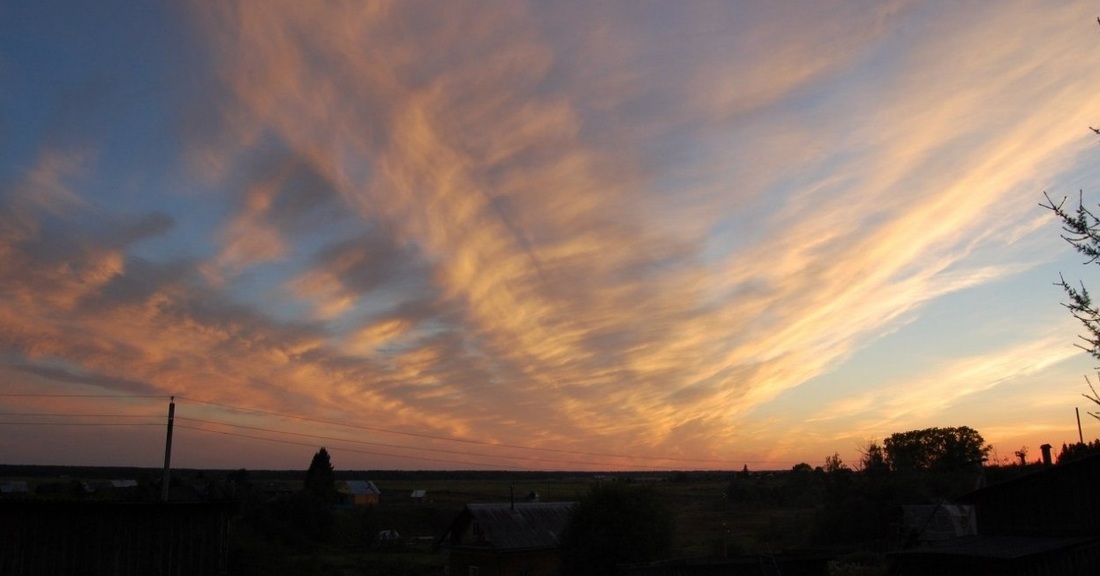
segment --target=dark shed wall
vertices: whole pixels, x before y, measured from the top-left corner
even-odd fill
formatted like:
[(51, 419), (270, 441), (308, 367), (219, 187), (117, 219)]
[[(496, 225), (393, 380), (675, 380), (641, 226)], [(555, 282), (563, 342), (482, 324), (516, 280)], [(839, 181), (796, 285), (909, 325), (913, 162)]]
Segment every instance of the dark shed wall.
[(97, 574), (116, 576), (221, 576), (226, 574), (228, 542), (228, 507), (223, 504), (169, 503), (47, 502), (0, 502), (0, 574), (7, 576), (55, 576)]
[(1056, 466), (1004, 483), (987, 487), (963, 497), (977, 508), (978, 533), (987, 535), (1100, 536), (1100, 457), (1090, 457), (1078, 461)]

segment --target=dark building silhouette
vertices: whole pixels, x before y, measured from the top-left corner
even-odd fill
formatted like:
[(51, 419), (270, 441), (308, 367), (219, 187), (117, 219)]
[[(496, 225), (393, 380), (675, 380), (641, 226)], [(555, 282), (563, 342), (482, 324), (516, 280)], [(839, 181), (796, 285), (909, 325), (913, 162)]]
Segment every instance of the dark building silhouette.
[(229, 505), (222, 503), (147, 503), (61, 500), (45, 501), (20, 500), (0, 502), (0, 574), (7, 576), (47, 576), (109, 574), (113, 576), (223, 576), (227, 569)]
[(895, 564), (893, 574), (898, 576), (933, 574), (940, 576), (968, 575), (1029, 576), (1095, 575), (1100, 568), (1100, 454), (1056, 466), (1043, 468), (1036, 472), (977, 490), (959, 499), (961, 503), (973, 505), (976, 511), (977, 535), (949, 540), (925, 547), (892, 554)]
[(500, 575), (553, 576), (559, 573), (558, 549), (560, 536), (573, 512), (575, 502), (519, 502), (515, 503), (479, 503), (467, 504), (440, 541), (440, 546), (445, 550), (450, 574), (470, 574), (474, 573)]

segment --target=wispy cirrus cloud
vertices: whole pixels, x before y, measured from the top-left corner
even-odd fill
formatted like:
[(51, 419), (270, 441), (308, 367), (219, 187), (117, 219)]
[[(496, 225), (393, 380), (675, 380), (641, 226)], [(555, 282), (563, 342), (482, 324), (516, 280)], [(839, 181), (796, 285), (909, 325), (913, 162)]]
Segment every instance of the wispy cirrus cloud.
[[(392, 428), (491, 442), (720, 460), (745, 453), (747, 437), (772, 447), (753, 448), (756, 458), (777, 462), (804, 458), (780, 429), (833, 438), (921, 420), (965, 403), (969, 388), (1049, 369), (1066, 358), (1053, 335), (1021, 335), (1000, 350), (962, 349), (937, 372), (829, 390), (823, 410), (793, 417), (764, 414), (813, 380), (841, 368), (882, 335), (920, 325), (925, 308), (967, 291), (986, 290), (1029, 273), (1050, 259), (1037, 255), (1035, 203), (1046, 179), (1074, 167), (1086, 111), (1100, 103), (1091, 74), (1096, 58), (1060, 33), (1077, 18), (1070, 8), (961, 6), (930, 10), (903, 2), (843, 7), (701, 4), (684, 7), (573, 3), (472, 8), (465, 4), (377, 3), (354, 5), (247, 2), (193, 8), (211, 83), (187, 112), (177, 161), (198, 190), (122, 211), (101, 188), (112, 157), (43, 152), (22, 175), (0, 224), (4, 287), (0, 332), (26, 374), (65, 376), (82, 385), (114, 381), (226, 403), (362, 419)], [(183, 257), (158, 259), (148, 246), (197, 230), (213, 231)], [(1028, 36), (997, 33), (1028, 27)]]
[[(1023, 44), (1006, 44), (1001, 51), (946, 58), (982, 41), (966, 28), (989, 14), (974, 11), (946, 24), (921, 20), (902, 30), (912, 11), (893, 5), (868, 14), (858, 36), (839, 18), (821, 26), (790, 20), (788, 13), (755, 15), (754, 28), (728, 46), (739, 57), (723, 67), (708, 35), (696, 46), (676, 29), (641, 41), (629, 31), (657, 13), (636, 14), (619, 29), (596, 16), (572, 34), (569, 49), (556, 42), (555, 25), (577, 15), (568, 9), (526, 15), (520, 8), (472, 23), (464, 8), (427, 16), (415, 6), (349, 13), (293, 9), (274, 21), (244, 5), (227, 35), (248, 48), (242, 64), (261, 71), (233, 84), (259, 130), (271, 130), (331, 174), (348, 172), (331, 148), (358, 151), (373, 177), (368, 182), (345, 180), (340, 194), (365, 218), (382, 220), (396, 237), (420, 246), (441, 298), (461, 306), (454, 328), (511, 381), (456, 385), (500, 393), (466, 395), (472, 413), (506, 414), (532, 394), (553, 394), (541, 407), (541, 425), (646, 444), (663, 442), (685, 422), (708, 422), (679, 443), (706, 441), (718, 452), (723, 432), (715, 426), (820, 373), (854, 352), (865, 338), (945, 294), (1020, 271), (1011, 267), (966, 269), (967, 240), (990, 225), (992, 207), (1073, 139), (1068, 133), (1018, 146), (1049, 118), (1037, 110), (1016, 118), (1020, 127), (1000, 133), (1005, 116), (988, 112), (984, 104), (1010, 93), (1021, 103), (1039, 95), (1042, 83), (1026, 91), (1027, 75), (993, 73), (1004, 68), (1039, 70), (1021, 63)], [(733, 139), (751, 134), (755, 150), (770, 150), (754, 185), (742, 191), (734, 179), (722, 190), (707, 179), (713, 166), (665, 157), (677, 142), (711, 142), (725, 127)], [(722, 207), (756, 206), (761, 225), (715, 251), (707, 236), (735, 214)], [(679, 209), (663, 198), (662, 180), (648, 160), (705, 183), (675, 192)], [(894, 51), (907, 66), (864, 78), (865, 68)], [(702, 57), (696, 66), (677, 66), (667, 49), (676, 41)], [(707, 29), (707, 10), (674, 17), (681, 30)], [(311, 37), (305, 27), (338, 21), (337, 36)], [(1057, 57), (1053, 47), (1026, 57), (1041, 63)], [(991, 72), (980, 86), (967, 75), (976, 66)], [(815, 100), (832, 114), (822, 116), (805, 104)], [(391, 31), (431, 30), (430, 39)], [(365, 40), (382, 28), (388, 43)], [(933, 30), (951, 40), (927, 44)], [(669, 81), (652, 83), (653, 74), (667, 72)], [(755, 42), (781, 29), (774, 42)], [(761, 189), (778, 193), (761, 202)]]

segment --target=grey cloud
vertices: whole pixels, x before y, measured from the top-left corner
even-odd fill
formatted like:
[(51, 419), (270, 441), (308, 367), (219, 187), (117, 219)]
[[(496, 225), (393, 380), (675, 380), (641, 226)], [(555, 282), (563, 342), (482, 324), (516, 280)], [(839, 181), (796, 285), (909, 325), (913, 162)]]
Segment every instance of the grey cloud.
[(364, 295), (385, 284), (402, 284), (409, 276), (418, 275), (423, 276), (426, 272), (420, 262), (421, 256), (413, 247), (397, 245), (392, 237), (384, 235), (378, 227), (373, 226), (371, 230), (356, 237), (328, 245), (318, 252), (313, 259), (316, 269), (323, 271), (338, 279), (344, 289), (357, 295)]
[(179, 261), (167, 263), (158, 263), (132, 257), (127, 259), (125, 273), (114, 276), (102, 288), (98, 293), (86, 297), (82, 303), (82, 307), (89, 311), (106, 307), (135, 305), (145, 301), (152, 296), (162, 291), (167, 287), (184, 284), (193, 279), (197, 273), (194, 263), (189, 261)]
[[(274, 144), (274, 150), (261, 152), (260, 157), (249, 163), (242, 171), (238, 185), (239, 202), (247, 203), (254, 194), (265, 194), (272, 190), (270, 200), (263, 210), (263, 216), (282, 231), (303, 234), (330, 229), (346, 219), (348, 213), (333, 182), (314, 167), (308, 159), (284, 149), (281, 144)], [(243, 204), (239, 210), (248, 210)]]
[(165, 234), (175, 226), (176, 219), (162, 212), (150, 212), (130, 221), (122, 221), (110, 227), (105, 238), (105, 243), (112, 246), (123, 248), (142, 240)]
[(9, 365), (12, 369), (39, 377), (63, 383), (73, 383), (91, 386), (105, 390), (126, 393), (154, 393), (158, 391), (155, 387), (145, 382), (127, 379), (100, 373), (77, 372), (72, 370), (41, 364), (24, 364)]

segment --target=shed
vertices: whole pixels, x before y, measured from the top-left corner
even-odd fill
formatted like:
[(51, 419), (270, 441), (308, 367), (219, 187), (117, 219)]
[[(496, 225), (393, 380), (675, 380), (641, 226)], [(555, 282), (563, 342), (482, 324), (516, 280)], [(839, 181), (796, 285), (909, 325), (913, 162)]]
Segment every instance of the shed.
[(929, 542), (946, 540), (963, 536), (971, 536), (977, 534), (974, 507), (969, 505), (949, 504), (944, 503), (936, 505), (901, 505), (903, 529), (908, 537), (919, 542)]
[(82, 574), (108, 574), (114, 576), (144, 576), (152, 574), (168, 576), (222, 576), (228, 573), (229, 519), (232, 512), (230, 503), (221, 502), (184, 503), (59, 500), (28, 500), (0, 500), (0, 574), (7, 576), (24, 576)]
[(402, 547), (403, 543), (402, 537), (398, 531), (394, 529), (386, 529), (378, 532), (375, 537), (373, 543), (373, 547), (380, 549), (397, 549)]
[(1100, 537), (1100, 455), (1095, 455), (1047, 468), (1003, 482), (985, 487), (963, 496), (960, 500), (974, 505), (977, 511), (978, 533), (985, 535), (1055, 536), (1089, 536)]
[(30, 493), (27, 481), (7, 480), (2, 480), (0, 483), (0, 495), (7, 497), (28, 497)]
[(1004, 482), (982, 488), (959, 498), (961, 503), (974, 506), (978, 535), (945, 540), (925, 546), (891, 554), (895, 564), (893, 574), (900, 576), (935, 573), (941, 576), (967, 575), (995, 575), (1064, 576), (1095, 573), (1095, 567), (1100, 565), (1100, 454), (1051, 467)]
[(514, 503), (468, 503), (453, 522), (439, 543), (447, 554), (447, 564), (451, 574), (467, 574), (477, 572), (500, 575), (525, 574), (531, 576), (558, 574), (559, 562), (557, 551), (560, 537), (573, 513), (576, 504), (572, 502), (519, 502)]
[(356, 505), (375, 505), (379, 503), (381, 492), (377, 486), (371, 481), (357, 480), (349, 480), (344, 482), (344, 486), (338, 489), (346, 503)]

